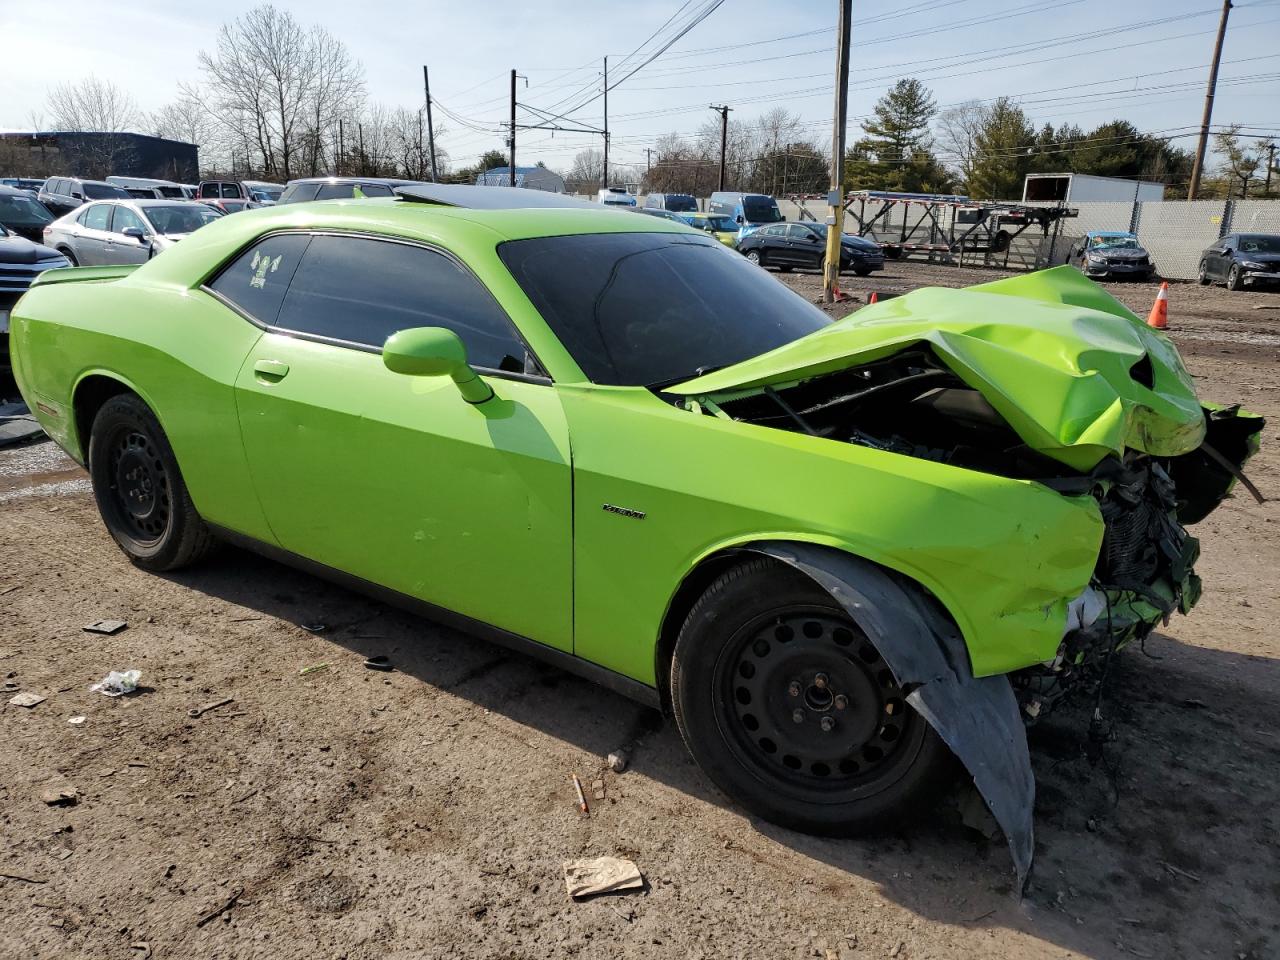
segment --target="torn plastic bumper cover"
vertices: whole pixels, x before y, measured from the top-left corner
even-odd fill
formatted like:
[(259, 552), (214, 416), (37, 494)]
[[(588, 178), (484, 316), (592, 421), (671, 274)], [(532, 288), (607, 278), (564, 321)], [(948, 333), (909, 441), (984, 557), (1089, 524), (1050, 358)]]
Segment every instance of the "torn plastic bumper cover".
[(906, 589), (890, 572), (836, 549), (801, 543), (747, 545), (744, 549), (783, 561), (811, 578), (840, 603), (850, 617), (874, 642), (900, 684), (913, 687), (907, 698), (965, 766), (1006, 837), (1017, 874), (1019, 892), (1023, 888), (1032, 863), (1034, 784), (1024, 727), (1010, 682), (1006, 676), (973, 677), (964, 641), (956, 627), (918, 591)]

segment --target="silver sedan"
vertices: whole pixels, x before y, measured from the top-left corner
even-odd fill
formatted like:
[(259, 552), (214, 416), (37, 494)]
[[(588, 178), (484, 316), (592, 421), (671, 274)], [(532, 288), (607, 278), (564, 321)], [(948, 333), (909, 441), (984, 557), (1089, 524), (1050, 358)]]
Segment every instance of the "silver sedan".
[(203, 203), (172, 200), (104, 200), (83, 205), (48, 225), (43, 232), (43, 242), (68, 258), (73, 266), (89, 266), (143, 263), (206, 224), (225, 216), (222, 212)]

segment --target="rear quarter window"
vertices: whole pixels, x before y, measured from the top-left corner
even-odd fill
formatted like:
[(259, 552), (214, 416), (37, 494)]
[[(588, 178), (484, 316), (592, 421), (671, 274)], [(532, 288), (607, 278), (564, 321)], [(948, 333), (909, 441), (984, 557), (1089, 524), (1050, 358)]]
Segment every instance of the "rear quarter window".
[(265, 325), (274, 325), (290, 282), (312, 237), (302, 234), (283, 234), (262, 239), (231, 261), (207, 286), (256, 321)]

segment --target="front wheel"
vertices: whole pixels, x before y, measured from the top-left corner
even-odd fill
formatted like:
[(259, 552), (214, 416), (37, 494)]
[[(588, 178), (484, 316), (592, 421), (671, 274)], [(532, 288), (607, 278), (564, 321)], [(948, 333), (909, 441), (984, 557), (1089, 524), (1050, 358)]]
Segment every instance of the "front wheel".
[(1202, 259), (1198, 265), (1197, 280), (1200, 285), (1207, 285), (1211, 282), (1207, 272), (1207, 263)]
[(89, 443), (89, 470), (95, 498), (106, 528), (123, 552), (138, 566), (155, 572), (182, 568), (202, 558), (213, 547), (213, 537), (193, 505), (167, 438), (152, 410), (135, 394), (121, 394), (108, 400), (94, 418)]
[(1239, 265), (1233, 264), (1229, 270), (1226, 281), (1226, 286), (1229, 291), (1240, 291), (1243, 287), (1243, 279)]
[(733, 568), (716, 580), (691, 611), (678, 637), (671, 668), (671, 691), (674, 714), (688, 749), (708, 776), (735, 801), (765, 819), (785, 827), (825, 835), (848, 835), (883, 829), (913, 816), (935, 801), (953, 777), (957, 763), (934, 729), (906, 703), (906, 696), (870, 637), (863, 633), (828, 594), (803, 575), (776, 561), (757, 559)]

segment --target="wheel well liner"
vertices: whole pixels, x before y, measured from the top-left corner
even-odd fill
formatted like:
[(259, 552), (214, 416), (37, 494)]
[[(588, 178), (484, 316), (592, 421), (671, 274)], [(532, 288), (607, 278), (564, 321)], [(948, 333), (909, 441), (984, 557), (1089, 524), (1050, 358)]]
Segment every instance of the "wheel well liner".
[(76, 385), (72, 403), (77, 442), (85, 465), (88, 461), (88, 440), (93, 422), (98, 412), (107, 401), (115, 396), (128, 393), (136, 393), (127, 384), (115, 378), (99, 374), (95, 374), (86, 377)]
[(974, 678), (963, 637), (940, 603), (918, 584), (901, 575), (834, 547), (788, 541), (748, 543), (712, 555), (684, 579), (672, 600), (660, 634), (657, 652), (657, 677), (664, 704), (669, 703), (667, 671), (671, 649), (693, 603), (717, 576), (747, 555), (763, 555), (790, 566), (812, 579), (844, 608), (848, 615), (874, 642), (900, 684), (912, 688), (906, 700), (930, 723), (973, 777), (976, 786), (1006, 836), (1021, 892), (1029, 875), (1034, 848), (1033, 823), (1034, 785), (1023, 721), (1007, 676)]

